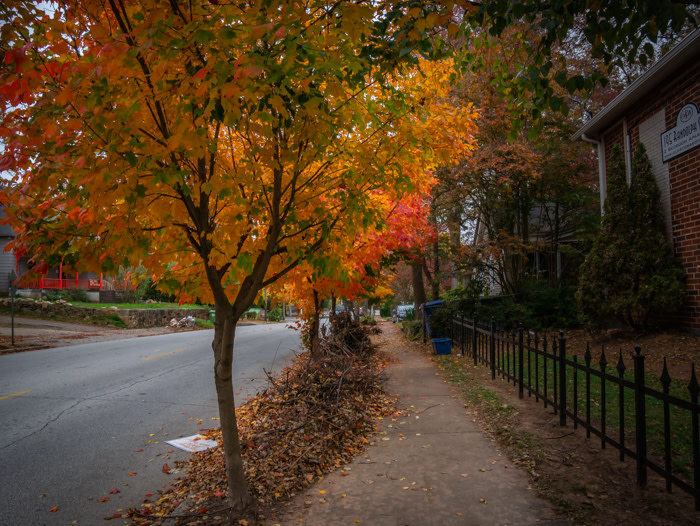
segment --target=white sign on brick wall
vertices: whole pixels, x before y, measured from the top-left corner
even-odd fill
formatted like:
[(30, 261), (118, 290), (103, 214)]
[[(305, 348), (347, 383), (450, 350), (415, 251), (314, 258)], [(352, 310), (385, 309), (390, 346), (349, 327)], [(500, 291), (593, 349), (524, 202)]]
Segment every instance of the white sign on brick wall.
[(683, 106), (678, 115), (676, 126), (665, 132), (661, 135), (662, 149), (662, 158), (664, 163), (677, 156), (699, 145), (700, 145), (700, 112), (695, 104), (690, 103)]

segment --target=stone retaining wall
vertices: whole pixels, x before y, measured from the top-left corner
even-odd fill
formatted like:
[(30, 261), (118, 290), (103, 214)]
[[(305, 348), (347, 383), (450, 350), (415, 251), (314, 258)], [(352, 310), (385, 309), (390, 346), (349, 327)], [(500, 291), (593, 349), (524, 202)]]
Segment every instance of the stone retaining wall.
[[(169, 325), (172, 318), (179, 320), (185, 317), (190, 316), (200, 319), (209, 320), (209, 312), (208, 308), (190, 309), (118, 309), (114, 307), (104, 308), (76, 307), (68, 303), (40, 301), (23, 298), (15, 298), (14, 312), (19, 315), (26, 313), (39, 313), (46, 316), (53, 316), (72, 319), (78, 322), (94, 319), (99, 319), (114, 314), (118, 315), (129, 328), (137, 328), (161, 326)], [(0, 299), (0, 308), (9, 310), (11, 307), (9, 298)]]

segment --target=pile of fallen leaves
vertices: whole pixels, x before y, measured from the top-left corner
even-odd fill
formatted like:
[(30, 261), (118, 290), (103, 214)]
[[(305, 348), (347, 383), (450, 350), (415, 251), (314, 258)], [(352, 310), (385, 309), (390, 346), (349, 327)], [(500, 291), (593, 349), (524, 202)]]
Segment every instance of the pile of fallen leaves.
[[(322, 339), (320, 356), (312, 361), (307, 353), (301, 355), (276, 378), (269, 377), (270, 384), (266, 390), (236, 410), (243, 458), (250, 492), (256, 502), (257, 514), (240, 515), (242, 524), (249, 524), (248, 518), (264, 520), (265, 510), (284, 503), (302, 490), (364, 451), (376, 429), (378, 419), (395, 413), (394, 400), (385, 394), (383, 371), (388, 361), (370, 340), (365, 329), (343, 314), (332, 319), (332, 330)], [(233, 518), (226, 507), (226, 483), (223, 447), (194, 454), (189, 461), (177, 463), (186, 474), (161, 494), (156, 501), (131, 512), (132, 525), (142, 526), (159, 523), (168, 517), (179, 516), (178, 524), (229, 524)], [(206, 432), (207, 437), (221, 442), (220, 428)]]

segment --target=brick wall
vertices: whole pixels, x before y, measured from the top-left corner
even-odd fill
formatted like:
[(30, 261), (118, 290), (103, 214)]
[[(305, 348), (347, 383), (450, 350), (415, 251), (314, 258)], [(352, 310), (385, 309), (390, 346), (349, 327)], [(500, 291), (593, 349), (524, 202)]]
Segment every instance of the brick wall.
[[(677, 314), (664, 317), (665, 324), (700, 332), (700, 146), (695, 148), (666, 163), (670, 188), (671, 230), (674, 251), (685, 269), (687, 280), (687, 301), (685, 307)], [(674, 128), (681, 107), (689, 103), (693, 103), (700, 108), (700, 62), (696, 62), (694, 66), (670, 81), (664, 89), (654, 91), (626, 115), (626, 120), (633, 156), (640, 138), (640, 125), (662, 110), (665, 112), (665, 129)], [(614, 144), (624, 144), (621, 122), (606, 131), (603, 136), (605, 143), (606, 167)], [(658, 173), (656, 179), (663, 178), (665, 174)]]

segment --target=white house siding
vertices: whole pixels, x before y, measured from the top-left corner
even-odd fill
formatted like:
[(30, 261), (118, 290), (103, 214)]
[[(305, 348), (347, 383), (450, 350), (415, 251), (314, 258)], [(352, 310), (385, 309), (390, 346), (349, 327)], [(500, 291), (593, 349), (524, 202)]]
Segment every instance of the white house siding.
[(644, 144), (651, 162), (653, 172), (655, 176), (657, 184), (661, 194), (661, 204), (664, 214), (668, 239), (672, 239), (672, 227), (671, 198), (669, 174), (669, 167), (668, 163), (663, 163), (662, 158), (662, 149), (661, 136), (666, 130), (666, 114), (665, 109), (663, 109), (639, 124), (639, 136), (640, 142)]
[(13, 252), (5, 252), (5, 247), (12, 238), (0, 238), (0, 295), (7, 295), (9, 292), (9, 277), (11, 273), (15, 268), (15, 257)]

